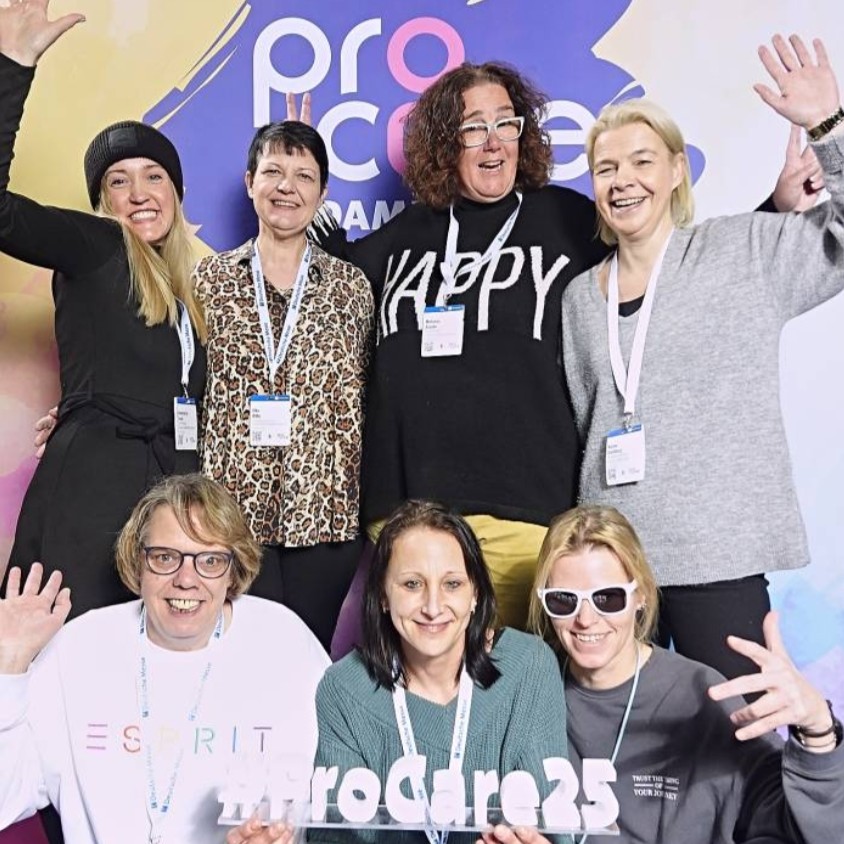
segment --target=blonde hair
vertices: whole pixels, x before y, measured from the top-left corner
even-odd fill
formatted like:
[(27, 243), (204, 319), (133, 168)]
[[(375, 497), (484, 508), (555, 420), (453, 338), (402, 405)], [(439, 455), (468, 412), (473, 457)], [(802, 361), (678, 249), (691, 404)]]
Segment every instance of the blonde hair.
[(139, 501), (120, 533), (115, 546), (116, 567), (121, 580), (131, 592), (139, 596), (141, 575), (144, 564), (143, 551), (150, 522), (158, 507), (166, 506), (170, 508), (183, 531), (193, 540), (205, 544), (222, 544), (234, 554), (229, 574), (228, 598), (234, 597), (246, 591), (259, 573), (263, 551), (251, 533), (241, 509), (223, 486), (199, 474), (168, 476), (147, 492)]
[(138, 314), (150, 326), (166, 322), (175, 327), (179, 318), (177, 299), (184, 303), (200, 342), (205, 343), (207, 338), (207, 327), (203, 310), (196, 297), (191, 275), (195, 258), (188, 235), (187, 222), (175, 186), (170, 182), (175, 200), (174, 221), (159, 247), (155, 248), (138, 237), (136, 233), (116, 216), (110, 202), (103, 177), (98, 206), (101, 214), (117, 221), (121, 226), (128, 259), (132, 295), (138, 304)]
[(605, 548), (616, 557), (630, 579), (638, 582), (637, 590), (643, 600), (642, 609), (636, 614), (634, 634), (638, 641), (645, 642), (650, 640), (656, 625), (658, 610), (658, 590), (653, 573), (647, 561), (639, 539), (633, 528), (624, 516), (612, 507), (592, 506), (580, 506), (553, 518), (540, 552), (530, 603), (528, 621), (529, 628), (558, 650), (562, 647), (537, 594), (537, 589), (546, 588), (552, 566), (558, 559), (596, 548)]
[[(589, 169), (593, 172), (594, 158), (594, 148), (598, 137), (604, 132), (635, 123), (641, 123), (649, 127), (660, 137), (673, 157), (679, 154), (683, 155), (683, 178), (671, 195), (671, 214), (674, 225), (678, 227), (688, 226), (694, 219), (694, 203), (691, 178), (685, 142), (679, 127), (666, 111), (656, 104), (644, 98), (633, 98), (603, 108), (588, 133), (586, 141), (586, 152)], [(598, 221), (598, 233), (602, 241), (610, 246), (617, 243), (616, 235), (599, 214)]]

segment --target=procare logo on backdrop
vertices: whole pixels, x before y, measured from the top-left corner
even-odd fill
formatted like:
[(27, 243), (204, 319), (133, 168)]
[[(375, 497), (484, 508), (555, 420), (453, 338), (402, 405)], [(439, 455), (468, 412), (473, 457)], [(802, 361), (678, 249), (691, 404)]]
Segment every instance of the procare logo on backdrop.
[[(608, 102), (645, 93), (624, 69), (594, 57), (592, 47), (626, 10), (632, 0), (533, 0), (406, 0), (391, 3), (375, 0), (342, 5), (328, 0), (257, 0), (243, 4), (183, 82), (144, 116), (171, 136), (184, 157), (187, 217), (201, 226), (199, 236), (215, 250), (231, 248), (253, 234), (256, 226), (243, 189), (246, 151), (255, 127), (286, 117), (285, 92), (313, 92), (314, 119), (330, 150), (329, 202), (339, 221), (355, 236), (378, 227), (403, 208), (409, 197), (402, 185), (402, 119), (420, 93), (443, 72), (465, 61), (501, 60), (513, 64), (535, 81), (551, 98), (547, 121), (555, 151), (554, 180), (590, 193), (582, 141), (598, 110)], [(697, 153), (692, 160), (696, 176), (703, 162)]]

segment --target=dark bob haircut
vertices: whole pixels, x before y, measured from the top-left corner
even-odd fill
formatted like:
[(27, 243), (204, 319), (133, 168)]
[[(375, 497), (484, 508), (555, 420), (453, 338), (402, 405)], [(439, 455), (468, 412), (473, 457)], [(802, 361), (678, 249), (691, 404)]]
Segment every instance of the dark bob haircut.
[(471, 679), (482, 688), (490, 687), (500, 675), (487, 650), (489, 635), (496, 616), (496, 605), (493, 586), (476, 537), (464, 519), (440, 504), (428, 501), (410, 500), (398, 508), (386, 522), (378, 538), (372, 563), (368, 573), (363, 608), (363, 643), (360, 650), (371, 677), (380, 685), (391, 691), (399, 680), (406, 685), (408, 681), (402, 659), (402, 640), (389, 615), (383, 611), (384, 587), (387, 570), (394, 546), (399, 537), (411, 529), (420, 528), (443, 532), (453, 537), (461, 548), (468, 578), (475, 589), (477, 602), (466, 630), (464, 664)]
[(479, 65), (465, 62), (442, 76), (424, 91), (406, 120), (404, 146), (406, 160), (405, 181), (418, 200), (435, 209), (445, 209), (460, 195), (457, 167), (463, 148), (458, 137), (458, 129), (463, 122), (464, 105), (463, 94), (468, 89), (485, 84), (501, 85), (506, 90), (513, 104), (516, 116), (524, 116), (524, 128), (519, 143), (519, 153), (515, 185), (517, 189), (538, 189), (549, 181), (552, 164), (552, 152), (548, 133), (541, 129), (539, 122), (547, 106), (548, 98), (514, 68), (502, 63), (490, 62)]
[(305, 151), (311, 152), (318, 165), (320, 176), (320, 189), (324, 190), (328, 182), (328, 157), (325, 143), (317, 131), (312, 127), (299, 121), (278, 121), (265, 125), (257, 130), (250, 144), (247, 161), (247, 172), (254, 177), (261, 157), (269, 152), (281, 150), (288, 154)]

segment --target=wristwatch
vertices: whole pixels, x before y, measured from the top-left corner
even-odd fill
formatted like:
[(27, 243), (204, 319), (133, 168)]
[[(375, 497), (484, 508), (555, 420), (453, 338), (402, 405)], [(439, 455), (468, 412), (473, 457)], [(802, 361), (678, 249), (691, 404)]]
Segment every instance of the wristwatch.
[(824, 738), (828, 736), (834, 736), (836, 746), (841, 745), (844, 740), (844, 727), (835, 715), (831, 703), (828, 699), (826, 702), (832, 719), (832, 724), (828, 729), (822, 730), (812, 730), (793, 724), (788, 727), (789, 734), (803, 747), (815, 747), (806, 743), (806, 739), (813, 739)]

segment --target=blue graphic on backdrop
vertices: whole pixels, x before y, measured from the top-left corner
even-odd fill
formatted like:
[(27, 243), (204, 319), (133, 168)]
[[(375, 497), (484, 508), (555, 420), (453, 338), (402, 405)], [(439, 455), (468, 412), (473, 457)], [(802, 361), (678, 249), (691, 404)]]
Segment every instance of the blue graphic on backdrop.
[[(546, 125), (555, 146), (555, 181), (591, 195), (583, 147), (584, 133), (603, 104), (645, 93), (624, 69), (595, 57), (591, 49), (629, 7), (631, 0), (554, 0), (527, 3), (511, 0), (462, 3), (458, 0), (410, 0), (386, 5), (382, 0), (360, 0), (355, 4), (339, 4), (322, 0), (254, 0), (243, 5), (186, 78), (185, 86), (175, 89), (145, 115), (146, 120), (162, 126), (180, 150), (185, 170), (187, 216), (201, 226), (200, 237), (216, 251), (233, 247), (254, 234), (257, 226), (243, 187), (246, 151), (255, 127), (286, 116), (285, 91), (313, 91), (315, 123), (328, 144), (331, 160), (329, 199), (342, 223), (355, 236), (377, 227), (403, 208), (408, 196), (401, 183), (401, 119), (420, 92), (441, 73), (463, 61), (504, 60), (520, 68), (552, 98)], [(695, 180), (703, 169), (703, 155), (692, 147), (689, 152)]]

